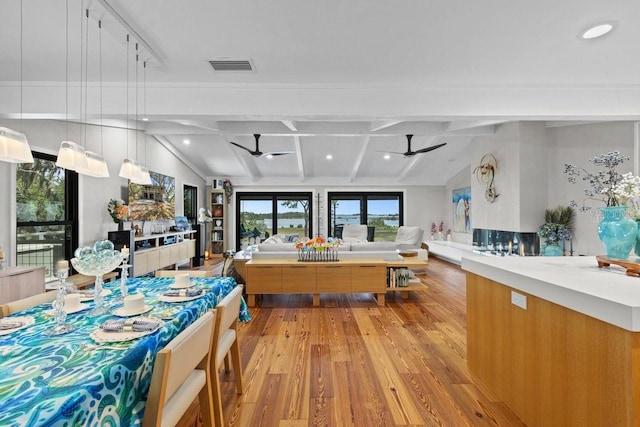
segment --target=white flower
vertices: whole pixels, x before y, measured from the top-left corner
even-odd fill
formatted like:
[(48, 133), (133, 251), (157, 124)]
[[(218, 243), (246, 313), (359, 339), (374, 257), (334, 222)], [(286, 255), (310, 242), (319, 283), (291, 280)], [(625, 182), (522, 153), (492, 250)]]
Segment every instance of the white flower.
[(620, 200), (621, 204), (627, 204), (629, 207), (629, 215), (636, 220), (640, 220), (640, 176), (635, 176), (631, 173), (626, 173), (622, 175), (621, 180), (617, 183), (613, 189), (614, 195)]

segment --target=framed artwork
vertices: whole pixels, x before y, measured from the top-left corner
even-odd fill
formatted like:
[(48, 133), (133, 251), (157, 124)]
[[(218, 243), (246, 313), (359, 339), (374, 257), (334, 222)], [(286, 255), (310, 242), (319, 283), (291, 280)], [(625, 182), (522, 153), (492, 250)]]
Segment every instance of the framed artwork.
[(129, 181), (129, 221), (166, 220), (175, 218), (175, 178), (158, 173), (150, 171), (152, 185), (140, 185)]
[(452, 191), (453, 213), (453, 231), (463, 233), (472, 233), (471, 222), (471, 187), (466, 187), (464, 188), (456, 189)]

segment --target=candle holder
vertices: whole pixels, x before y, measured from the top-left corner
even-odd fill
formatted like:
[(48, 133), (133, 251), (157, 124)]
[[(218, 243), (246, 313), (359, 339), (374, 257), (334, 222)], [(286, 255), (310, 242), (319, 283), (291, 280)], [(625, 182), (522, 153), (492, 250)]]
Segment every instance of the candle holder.
[(95, 253), (84, 256), (71, 258), (71, 262), (75, 269), (82, 274), (96, 276), (94, 291), (94, 308), (87, 314), (95, 316), (110, 313), (110, 308), (104, 305), (104, 298), (102, 294), (103, 275), (117, 268), (122, 262), (122, 258), (119, 251), (107, 250), (97, 254)]
[(59, 335), (68, 333), (76, 329), (76, 326), (65, 322), (66, 320), (67, 314), (64, 310), (64, 298), (66, 294), (66, 289), (67, 285), (66, 280), (68, 277), (69, 271), (68, 267), (64, 268), (59, 268), (56, 273), (56, 276), (60, 279), (57, 286), (56, 298), (53, 304), (56, 326), (43, 332), (46, 335)]
[(128, 273), (130, 266), (132, 265), (128, 264), (129, 254), (125, 253), (121, 253), (122, 259), (122, 264), (118, 267), (122, 270), (120, 282), (120, 291), (121, 295), (117, 300), (123, 302), (125, 297), (128, 296), (128, 290), (127, 283)]

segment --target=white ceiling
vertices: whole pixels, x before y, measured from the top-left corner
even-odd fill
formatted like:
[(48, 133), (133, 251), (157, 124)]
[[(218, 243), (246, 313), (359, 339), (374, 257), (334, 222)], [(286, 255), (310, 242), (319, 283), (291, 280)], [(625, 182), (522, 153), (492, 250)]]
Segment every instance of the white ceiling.
[[(441, 184), (470, 163), (470, 145), (475, 136), (491, 134), (500, 123), (516, 120), (543, 120), (555, 126), (583, 121), (636, 120), (640, 117), (640, 61), (636, 52), (640, 31), (640, 2), (628, 0), (538, 0), (534, 2), (515, 2), (511, 0), (457, 1), (319, 1), (105, 0), (69, 0), (68, 22), (64, 0), (23, 0), (22, 77), (20, 63), (20, 0), (0, 1), (0, 48), (0, 117), (36, 119), (46, 118), (80, 120), (140, 128), (175, 150), (202, 177), (230, 177), (236, 182), (260, 184), (305, 184), (309, 183), (379, 185)], [(255, 72), (213, 72), (207, 61), (218, 58), (250, 58)], [(295, 154), (273, 158), (256, 158), (227, 143), (233, 141), (253, 148), (255, 132), (261, 134), (261, 151), (290, 150)], [(603, 21), (618, 21), (615, 31), (600, 39), (585, 42), (576, 36), (586, 26)], [(383, 151), (406, 151), (406, 134), (414, 134), (413, 150), (445, 142), (445, 147), (409, 159), (397, 154), (384, 161)], [(102, 21), (102, 86), (99, 81), (98, 20)], [(88, 34), (81, 32), (80, 22), (85, 8), (90, 10)], [(79, 81), (87, 81), (87, 102), (83, 107)], [(140, 66), (135, 66), (135, 42), (140, 43)], [(81, 57), (88, 61), (86, 76), (81, 78)], [(88, 44), (88, 54), (82, 55), (81, 42)], [(125, 33), (133, 35), (128, 48)], [(99, 92), (103, 89), (101, 116)]]

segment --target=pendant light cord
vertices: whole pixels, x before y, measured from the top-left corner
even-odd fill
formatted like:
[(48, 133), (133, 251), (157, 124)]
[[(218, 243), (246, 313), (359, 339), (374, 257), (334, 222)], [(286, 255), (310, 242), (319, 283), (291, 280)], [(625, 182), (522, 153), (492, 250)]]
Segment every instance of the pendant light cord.
[[(84, 31), (84, 39), (80, 41), (83, 46), (83, 52), (81, 55), (81, 83), (83, 76), (84, 78), (84, 85), (81, 84), (81, 95), (84, 88), (84, 108), (82, 111), (82, 101), (81, 104), (81, 116), (84, 111), (83, 123), (84, 121), (83, 130), (83, 139), (85, 151), (87, 148), (87, 121), (88, 99), (88, 62), (89, 40), (89, 36), (88, 32), (89, 26), (89, 9), (86, 9), (85, 15), (87, 19)], [(84, 63), (84, 76), (82, 74), (82, 63)], [(87, 43), (83, 43), (85, 39)], [(84, 0), (83, 3), (83, 9), (84, 7)], [(84, 22), (83, 18), (82, 22)], [(84, 59), (82, 59), (84, 55)]]
[(102, 66), (102, 27), (101, 20), (98, 20), (99, 38), (99, 72), (100, 90), (99, 94), (100, 100), (100, 142), (101, 156), (104, 152), (103, 147), (103, 89)]
[(127, 158), (129, 155), (129, 33), (126, 36), (126, 128), (125, 126), (126, 131), (127, 153)]
[(66, 80), (65, 101), (66, 131), (66, 139), (69, 140), (69, 77), (69, 66), (68, 62), (69, 52), (69, 0), (66, 0), (66, 21), (65, 19), (66, 27), (66, 33), (65, 66)]
[(20, 116), (21, 130), (24, 134), (23, 123), (23, 1), (21, 0), (20, 3)]
[(136, 136), (135, 140), (136, 144), (136, 160), (140, 163), (138, 152), (138, 133), (139, 133), (137, 129), (138, 121), (138, 72), (139, 66), (138, 68), (139, 61), (138, 44), (136, 41), (135, 48), (136, 49), (135, 78), (136, 87), (135, 94), (135, 121), (136, 125), (135, 134)]

